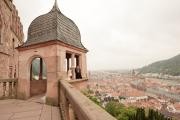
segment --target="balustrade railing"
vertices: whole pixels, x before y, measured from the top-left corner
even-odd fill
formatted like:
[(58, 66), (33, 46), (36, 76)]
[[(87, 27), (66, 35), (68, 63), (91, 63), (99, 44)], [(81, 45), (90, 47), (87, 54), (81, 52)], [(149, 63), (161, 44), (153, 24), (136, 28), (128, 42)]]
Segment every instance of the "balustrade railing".
[(63, 120), (117, 120), (105, 111), (105, 110), (98, 106), (90, 100), (79, 91), (73, 86), (66, 81), (61, 80), (60, 83), (60, 103), (60, 107), (61, 113)]
[(0, 99), (7, 99), (5, 98), (11, 99), (12, 98), (16, 98), (17, 92), (17, 79), (0, 79)]

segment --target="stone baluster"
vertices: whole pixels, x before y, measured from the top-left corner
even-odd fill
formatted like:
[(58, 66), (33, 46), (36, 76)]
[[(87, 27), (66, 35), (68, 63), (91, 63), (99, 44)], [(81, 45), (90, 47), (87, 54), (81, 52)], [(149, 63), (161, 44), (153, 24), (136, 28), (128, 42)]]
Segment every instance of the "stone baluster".
[(7, 96), (6, 95), (6, 82), (3, 82), (3, 97)]
[(14, 79), (3, 79), (1, 80), (0, 81), (0, 90), (1, 94), (0, 92), (0, 98), (9, 98), (7, 99), (12, 98), (16, 98), (17, 90), (17, 81)]
[(13, 92), (14, 90), (13, 96), (16, 97), (17, 95), (17, 83), (15, 81), (13, 84)]
[(9, 96), (11, 99), (12, 95), (12, 82), (9, 82)]

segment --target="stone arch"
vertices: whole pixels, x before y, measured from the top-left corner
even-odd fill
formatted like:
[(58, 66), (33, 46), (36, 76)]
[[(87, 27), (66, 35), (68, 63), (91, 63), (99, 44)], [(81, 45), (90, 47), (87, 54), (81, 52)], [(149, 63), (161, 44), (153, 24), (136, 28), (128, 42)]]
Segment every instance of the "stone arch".
[[(47, 71), (45, 59), (42, 59), (44, 58), (38, 55), (35, 55), (29, 58), (27, 66), (28, 68), (29, 80), (28, 78), (30, 85), (30, 95), (31, 97), (36, 95), (45, 94), (46, 94), (47, 89)], [(36, 75), (32, 73), (35, 71), (38, 73)], [(33, 67), (36, 67), (36, 70), (32, 70), (34, 69)], [(45, 73), (46, 75), (44, 75), (44, 71)], [(35, 64), (33, 63), (37, 63)], [(32, 65), (34, 64), (34, 66)]]
[(28, 60), (26, 64), (29, 66), (27, 66), (28, 70), (28, 74), (30, 71), (30, 69), (32, 61), (36, 58), (42, 58), (44, 61), (47, 66), (47, 64), (46, 59), (40, 55), (36, 54), (37, 55), (34, 55), (28, 58)]

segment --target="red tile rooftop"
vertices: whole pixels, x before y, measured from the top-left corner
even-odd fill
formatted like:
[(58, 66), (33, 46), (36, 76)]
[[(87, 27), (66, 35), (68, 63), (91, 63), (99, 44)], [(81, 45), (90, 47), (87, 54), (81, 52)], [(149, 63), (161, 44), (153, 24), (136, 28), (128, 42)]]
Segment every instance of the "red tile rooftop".
[(176, 110), (180, 110), (180, 103), (175, 103), (174, 106)]

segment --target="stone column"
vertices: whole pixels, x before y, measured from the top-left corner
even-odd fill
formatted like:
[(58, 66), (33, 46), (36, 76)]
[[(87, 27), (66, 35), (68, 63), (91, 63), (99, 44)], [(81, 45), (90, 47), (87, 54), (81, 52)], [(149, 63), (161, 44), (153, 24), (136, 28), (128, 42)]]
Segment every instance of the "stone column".
[(87, 68), (86, 55), (84, 52), (80, 57), (80, 61), (81, 69), (82, 76), (83, 78), (87, 78), (88, 77), (87, 74)]
[(33, 80), (32, 68), (32, 64), (31, 62), (30, 73), (30, 80)]
[[(47, 73), (47, 85), (46, 100), (46, 104), (51, 105), (57, 106), (58, 104), (58, 78), (59, 80), (57, 68), (59, 64), (60, 63), (56, 61), (58, 61), (57, 57), (58, 58), (57, 56), (49, 56), (43, 59), (46, 61)], [(53, 52), (55, 51), (50, 51)]]
[(74, 52), (71, 56), (71, 62), (72, 74), (72, 79), (75, 80), (76, 79), (75, 74), (75, 55)]
[(39, 80), (42, 80), (43, 78), (43, 61), (41, 57), (40, 60), (40, 67)]
[(78, 66), (80, 67), (79, 64), (80, 66), (79, 61), (79, 56), (76, 56), (76, 66)]
[(68, 71), (70, 66), (69, 65), (69, 57), (67, 57), (67, 71)]
[(60, 80), (67, 78), (67, 76), (66, 65), (65, 67), (66, 63), (65, 65), (66, 61), (65, 62), (66, 58), (66, 51), (64, 50), (58, 50), (57, 55), (57, 71), (58, 77), (57, 75), (58, 79), (62, 79)]

